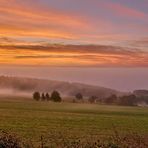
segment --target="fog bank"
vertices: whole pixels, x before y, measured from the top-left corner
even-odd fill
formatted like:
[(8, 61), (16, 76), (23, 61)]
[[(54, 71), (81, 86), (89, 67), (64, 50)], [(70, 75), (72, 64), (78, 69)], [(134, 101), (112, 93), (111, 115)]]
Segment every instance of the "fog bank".
[(32, 95), (33, 94), (29, 92), (17, 91), (13, 89), (8, 88), (10, 89), (8, 89), (0, 88), (0, 96), (19, 96), (23, 97), (21, 96), (27, 97), (31, 97)]

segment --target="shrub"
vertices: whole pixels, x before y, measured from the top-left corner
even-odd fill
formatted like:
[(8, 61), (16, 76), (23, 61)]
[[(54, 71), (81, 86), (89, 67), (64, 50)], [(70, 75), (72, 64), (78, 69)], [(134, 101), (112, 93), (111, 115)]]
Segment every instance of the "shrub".
[(134, 133), (126, 135), (120, 135), (114, 128), (114, 135), (110, 136), (104, 137), (101, 138), (99, 135), (94, 137), (90, 137), (86, 138), (87, 137), (81, 138), (76, 137), (74, 138), (70, 138), (68, 134), (66, 136), (61, 133), (53, 132), (52, 134), (52, 131), (49, 135), (43, 136), (41, 136), (40, 141), (37, 143), (29, 143), (25, 142), (16, 136), (16, 135), (5, 132), (0, 132), (0, 148), (44, 148), (56, 147), (61, 148), (148, 148), (148, 135), (141, 135)]
[(0, 148), (24, 148), (24, 144), (23, 143), (16, 135), (12, 134), (2, 131), (0, 133)]

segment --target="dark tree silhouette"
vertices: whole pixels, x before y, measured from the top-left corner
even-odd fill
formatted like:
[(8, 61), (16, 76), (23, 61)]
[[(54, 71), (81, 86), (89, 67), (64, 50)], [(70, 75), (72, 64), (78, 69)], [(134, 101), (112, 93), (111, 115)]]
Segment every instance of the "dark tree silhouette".
[(117, 103), (117, 96), (114, 94), (104, 99), (104, 102), (107, 104), (113, 104)]
[(76, 100), (74, 99), (73, 98), (72, 103), (76, 103)]
[(59, 92), (57, 91), (53, 91), (51, 95), (51, 100), (55, 102), (61, 102), (62, 100), (62, 99)]
[(96, 101), (97, 97), (98, 96), (91, 96), (88, 100), (90, 103), (94, 103)]
[(136, 106), (138, 101), (138, 99), (135, 95), (131, 94), (132, 95), (124, 96), (120, 97), (118, 104), (119, 102), (119, 106), (120, 105), (132, 106)]
[(37, 101), (41, 100), (40, 99), (40, 93), (38, 92), (34, 92), (33, 95), (33, 99)]
[(81, 100), (83, 99), (83, 95), (80, 93), (78, 93), (75, 95), (76, 99)]
[(48, 93), (46, 93), (45, 97), (48, 102), (50, 99), (50, 97)]
[(43, 102), (44, 100), (45, 102), (46, 98), (44, 94), (43, 92), (41, 98)]

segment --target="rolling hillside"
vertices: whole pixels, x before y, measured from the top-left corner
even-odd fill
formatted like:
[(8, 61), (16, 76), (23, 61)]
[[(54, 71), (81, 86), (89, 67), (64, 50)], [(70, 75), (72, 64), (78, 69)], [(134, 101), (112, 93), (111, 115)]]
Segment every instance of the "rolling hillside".
[(19, 92), (32, 93), (33, 91), (50, 92), (54, 90), (57, 90), (62, 94), (66, 96), (74, 96), (75, 94), (80, 92), (81, 93), (85, 96), (87, 97), (88, 96), (94, 95), (100, 97), (106, 97), (112, 95), (110, 94), (114, 94), (121, 95), (122, 93), (118, 91), (111, 89), (98, 86), (86, 85), (87, 84), (74, 83), (58, 81), (48, 80), (40, 79), (28, 78), (14, 77), (0, 76), (0, 87), (1, 91), (3, 89), (11, 90), (13, 92)]

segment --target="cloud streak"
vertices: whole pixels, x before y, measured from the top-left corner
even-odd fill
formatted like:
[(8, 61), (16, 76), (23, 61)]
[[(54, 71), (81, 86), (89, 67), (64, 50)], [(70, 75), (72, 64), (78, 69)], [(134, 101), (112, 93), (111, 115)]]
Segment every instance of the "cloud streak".
[(44, 11), (42, 7), (37, 9), (36, 7), (30, 6), (20, 5), (20, 1), (15, 1), (8, 0), (7, 2), (1, 1), (0, 2), (0, 20), (1, 18), (0, 25), (0, 31), (1, 35), (14, 36), (34, 36), (52, 38), (71, 38), (69, 39), (75, 38), (72, 30), (83, 28), (84, 30), (88, 28), (89, 28), (89, 22), (86, 22), (79, 17), (74, 16), (74, 15), (50, 9), (46, 11)]
[(0, 46), (0, 53), (1, 59), (0, 63), (3, 64), (9, 64), (10, 59), (12, 64), (17, 65), (18, 63), (24, 65), (26, 64), (32, 66), (32, 65), (53, 66), (83, 66), (88, 67), (86, 66), (100, 67), (104, 66), (111, 67), (118, 67), (122, 66), (127, 67), (139, 67), (137, 66), (147, 67), (148, 65), (148, 52), (141, 51), (137, 49), (126, 49), (122, 47), (113, 46), (97, 45), (44, 45), (40, 45), (32, 46), (34, 45), (27, 46), (29, 45), (25, 46), (21, 45), (22, 46), (2, 45), (4, 46)]
[(118, 3), (106, 3), (106, 6), (117, 15), (119, 15), (130, 18), (143, 19), (145, 20), (148, 16), (148, 14), (146, 14), (140, 11), (129, 7), (124, 5), (122, 5)]
[[(83, 40), (83, 41), (87, 40), (91, 42), (98, 42), (98, 38), (104, 36), (107, 40), (111, 38), (108, 36), (112, 36), (114, 38), (119, 39), (119, 33), (121, 37), (126, 35), (122, 31), (125, 27), (131, 29), (128, 22), (125, 22), (124, 25), (118, 24), (119, 20), (115, 20), (116, 16), (124, 16), (131, 19), (133, 18), (138, 18), (147, 19), (147, 14), (121, 4), (112, 2), (113, 1), (107, 2), (99, 2), (98, 6), (104, 7), (98, 11), (96, 5), (95, 1), (92, 1), (91, 3), (93, 7), (90, 6), (88, 6), (88, 1), (85, 6), (88, 7), (88, 13), (81, 5), (83, 13), (75, 11), (71, 11), (65, 7), (65, 10), (61, 10), (53, 7), (46, 7), (42, 4), (46, 0), (41, 1), (39, 0), (40, 4), (36, 3), (32, 0), (28, 1), (28, 0), (22, 2), (21, 0), (7, 0), (9, 1), (0, 0), (0, 35), (4, 37), (4, 35), (13, 37), (16, 36), (22, 36), (43, 37), (51, 39), (53, 38), (66, 39), (70, 39), (74, 42), (79, 40)], [(106, 18), (106, 12), (112, 20)], [(68, 1), (64, 0), (62, 2), (66, 5)], [(82, 4), (78, 1), (77, 5)], [(92, 7), (96, 8), (95, 12)], [(60, 3), (56, 0), (55, 3)], [(126, 37), (127, 36), (131, 35), (127, 33)], [(117, 31), (119, 29), (120, 33)], [(92, 14), (89, 12), (93, 12)]]

